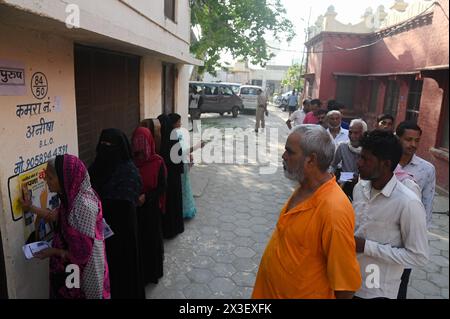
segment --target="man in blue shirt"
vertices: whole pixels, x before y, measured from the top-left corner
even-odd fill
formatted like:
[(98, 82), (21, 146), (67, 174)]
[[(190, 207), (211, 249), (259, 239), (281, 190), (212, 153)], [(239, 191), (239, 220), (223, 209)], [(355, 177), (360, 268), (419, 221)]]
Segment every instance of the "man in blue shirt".
[(288, 103), (289, 115), (290, 117), (292, 113), (296, 111), (298, 104), (298, 98), (295, 89), (294, 89), (288, 99)]

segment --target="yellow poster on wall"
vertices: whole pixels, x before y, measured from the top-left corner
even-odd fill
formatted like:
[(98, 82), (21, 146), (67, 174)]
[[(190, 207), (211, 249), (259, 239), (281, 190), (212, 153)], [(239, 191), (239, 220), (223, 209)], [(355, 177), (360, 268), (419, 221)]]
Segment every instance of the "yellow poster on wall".
[(24, 225), (24, 233), (25, 241), (28, 242), (43, 240), (47, 239), (52, 230), (51, 225), (36, 217), (36, 215), (31, 212), (23, 210), (20, 200), (22, 196), (22, 186), (26, 186), (26, 188), (30, 194), (33, 206), (41, 208), (55, 209), (58, 205), (58, 200), (57, 195), (53, 193), (49, 193), (48, 187), (45, 181), (45, 172), (46, 164), (43, 164), (37, 167), (18, 175), (11, 177), (8, 181), (11, 208), (13, 220), (16, 221), (23, 219)]

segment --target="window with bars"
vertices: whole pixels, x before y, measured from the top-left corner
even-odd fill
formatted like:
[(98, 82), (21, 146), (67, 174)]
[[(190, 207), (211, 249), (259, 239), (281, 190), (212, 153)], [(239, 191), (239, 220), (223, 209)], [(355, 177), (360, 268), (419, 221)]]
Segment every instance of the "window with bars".
[(375, 79), (371, 81), (371, 85), (370, 102), (368, 111), (371, 113), (376, 113), (376, 109), (378, 100), (379, 88), (379, 81)]
[(384, 106), (383, 113), (388, 114), (390, 114), (395, 117), (397, 113), (399, 98), (400, 87), (396, 80), (389, 80), (386, 88)]
[(406, 120), (414, 121), (416, 122), (418, 121), (420, 104), (423, 85), (423, 80), (415, 80), (413, 77), (410, 82), (408, 97), (407, 103), (406, 116)]
[(338, 76), (337, 82), (336, 93), (336, 100), (344, 105), (346, 109), (353, 109), (353, 103), (356, 85), (357, 77), (353, 76)]
[(176, 9), (176, 0), (165, 0), (164, 3), (164, 10), (166, 18), (167, 18), (175, 22), (176, 21), (175, 17)]

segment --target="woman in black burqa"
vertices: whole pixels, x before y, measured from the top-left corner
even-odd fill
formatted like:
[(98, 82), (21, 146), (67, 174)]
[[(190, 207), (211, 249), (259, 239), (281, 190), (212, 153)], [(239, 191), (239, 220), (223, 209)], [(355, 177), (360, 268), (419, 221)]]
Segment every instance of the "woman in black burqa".
[(130, 144), (125, 134), (117, 129), (104, 129), (101, 134), (96, 150), (97, 154), (94, 162), (89, 169), (93, 188), (100, 196), (103, 207), (103, 215), (114, 234), (105, 242), (110, 274), (111, 299), (134, 298), (145, 298), (145, 289), (142, 278), (142, 272), (139, 253), (137, 218), (136, 208), (138, 204), (142, 184), (139, 172), (132, 160), (132, 156)]
[(161, 138), (160, 155), (163, 158), (167, 168), (167, 181), (166, 204), (166, 211), (163, 217), (163, 234), (164, 238), (169, 239), (173, 238), (184, 231), (183, 209), (182, 202), (182, 192), (181, 175), (183, 172), (183, 165), (182, 161), (177, 162), (176, 158), (171, 158), (171, 150), (179, 150), (178, 154), (181, 159), (181, 148), (175, 132), (171, 139), (171, 134), (175, 124), (169, 116), (163, 114), (157, 117), (161, 125)]

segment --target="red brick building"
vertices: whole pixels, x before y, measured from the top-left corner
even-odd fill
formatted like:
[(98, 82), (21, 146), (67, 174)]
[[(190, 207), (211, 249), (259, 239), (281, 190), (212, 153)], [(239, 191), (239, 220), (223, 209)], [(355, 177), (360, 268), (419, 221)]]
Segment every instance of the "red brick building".
[(382, 113), (391, 113), (396, 119), (396, 124), (406, 119), (416, 120), (423, 131), (418, 154), (436, 166), (438, 189), (448, 193), (449, 185), (449, 102), (448, 98), (449, 66), (449, 2), (445, 0), (436, 1), (418, 0), (412, 4), (397, 0), (389, 14), (379, 7), (376, 15), (372, 15), (370, 9), (365, 15), (366, 21), (377, 21), (382, 24), (378, 29), (368, 27), (367, 23), (352, 27), (336, 22), (334, 9), (330, 7), (325, 17), (320, 17), (313, 30), (310, 39), (306, 44), (308, 52), (305, 94), (315, 98), (319, 98), (324, 102), (333, 99), (345, 104), (344, 116), (349, 118), (363, 117), (373, 129), (376, 116)]

